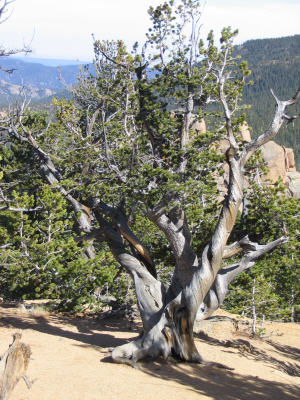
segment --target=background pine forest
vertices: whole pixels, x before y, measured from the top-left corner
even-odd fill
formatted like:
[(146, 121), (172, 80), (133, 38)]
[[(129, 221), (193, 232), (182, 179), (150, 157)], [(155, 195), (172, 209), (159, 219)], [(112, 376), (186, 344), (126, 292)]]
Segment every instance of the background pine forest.
[[(300, 81), (300, 35), (295, 36), (272, 39), (251, 40), (242, 45), (237, 48), (237, 53), (241, 55), (242, 59), (247, 60), (249, 67), (252, 72), (251, 79), (254, 85), (245, 87), (243, 99), (245, 103), (252, 106), (247, 112), (247, 119), (248, 123), (252, 129), (252, 134), (255, 138), (260, 132), (266, 128), (271, 118), (273, 110), (273, 101), (270, 89), (272, 88), (277, 96), (282, 99), (287, 98), (297, 90), (297, 86)], [(300, 168), (300, 128), (299, 124), (285, 125), (276, 138), (276, 141), (280, 144), (294, 149), (297, 167), (298, 171)], [(297, 109), (299, 114), (299, 104)]]

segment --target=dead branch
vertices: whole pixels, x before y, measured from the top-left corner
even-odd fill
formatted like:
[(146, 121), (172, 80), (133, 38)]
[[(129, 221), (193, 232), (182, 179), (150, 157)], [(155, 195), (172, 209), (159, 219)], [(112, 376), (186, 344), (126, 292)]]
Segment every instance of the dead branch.
[(22, 334), (20, 333), (15, 333), (13, 336), (13, 342), (10, 346), (8, 350), (4, 353), (0, 360), (0, 400), (8, 400), (14, 388), (22, 377), (24, 377), (28, 366), (31, 354), (31, 350), (29, 346), (21, 342), (20, 342)]

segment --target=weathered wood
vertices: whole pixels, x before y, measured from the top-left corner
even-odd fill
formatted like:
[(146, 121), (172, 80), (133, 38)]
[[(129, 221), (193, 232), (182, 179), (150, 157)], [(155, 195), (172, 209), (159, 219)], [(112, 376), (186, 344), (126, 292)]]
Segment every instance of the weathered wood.
[(31, 354), (30, 346), (20, 342), (21, 338), (21, 333), (15, 333), (13, 336), (13, 342), (8, 349), (2, 356), (0, 360), (0, 400), (8, 400), (14, 388), (22, 377), (26, 379), (25, 373), (27, 369), (29, 362)]

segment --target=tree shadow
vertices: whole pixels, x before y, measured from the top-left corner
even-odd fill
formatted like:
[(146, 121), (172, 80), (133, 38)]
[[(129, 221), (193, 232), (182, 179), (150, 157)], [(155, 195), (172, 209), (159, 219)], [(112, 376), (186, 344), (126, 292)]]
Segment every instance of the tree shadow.
[[(101, 321), (90, 319), (76, 318), (60, 315), (51, 315), (51, 317), (31, 315), (6, 314), (0, 318), (0, 326), (19, 329), (23, 330), (28, 329), (55, 336), (57, 336), (77, 341), (86, 346), (113, 347), (121, 345), (133, 339), (128, 339), (116, 338), (112, 333), (101, 333), (104, 332), (129, 332), (130, 330), (135, 333), (139, 333), (139, 325), (131, 325), (130, 329), (129, 329), (127, 320), (113, 320)], [(77, 332), (65, 329), (62, 325), (70, 325), (76, 328)], [(1, 308), (5, 308), (2, 304)]]
[[(201, 394), (209, 396), (214, 399), (231, 400), (300, 400), (300, 390), (298, 386), (291, 384), (285, 384), (277, 382), (272, 382), (252, 376), (243, 376), (232, 372), (209, 366), (174, 362), (171, 364), (167, 362), (150, 360), (152, 362), (140, 362), (140, 368), (144, 373), (157, 378), (178, 383), (182, 385), (188, 390)], [(21, 329), (29, 329), (44, 333), (77, 341), (76, 346), (85, 347), (92, 347), (96, 349), (106, 348), (121, 345), (133, 339), (126, 340), (114, 337), (113, 332), (118, 331), (128, 332), (128, 321), (111, 319), (106, 321), (97, 321), (67, 317), (60, 315), (53, 315), (48, 319), (42, 316), (5, 314), (0, 320), (0, 326)], [(241, 353), (246, 357), (253, 358), (258, 361), (263, 361), (288, 374), (287, 363), (277, 360), (255, 348), (253, 353)], [(228, 351), (230, 346), (226, 342), (201, 334), (197, 334), (198, 339), (207, 341), (213, 345), (223, 347), (222, 351)], [(75, 326), (78, 332), (74, 332), (58, 325), (63, 324)], [(104, 357), (101, 362), (112, 362), (111, 357)], [(241, 339), (231, 342), (241, 345)], [(134, 332), (138, 332), (139, 324), (134, 328)]]
[(143, 362), (141, 366), (142, 371), (154, 377), (169, 381), (173, 381), (185, 386), (187, 390), (191, 390), (201, 395), (205, 395), (217, 400), (244, 400), (299, 400), (300, 394), (299, 386), (290, 384), (284, 384), (277, 382), (273, 382), (251, 376), (244, 376), (217, 368), (213, 367), (191, 364), (186, 368), (184, 363), (175, 364), (157, 363), (149, 363)]
[(298, 361), (300, 360), (300, 349), (292, 346), (287, 345), (283, 345), (272, 341), (273, 340), (267, 340), (267, 343), (275, 349), (278, 353), (295, 360)]
[[(253, 348), (253, 350), (249, 352), (245, 352), (243, 353), (247, 358), (256, 360), (257, 361), (261, 361), (268, 365), (272, 366), (274, 368), (291, 376), (300, 377), (300, 367), (298, 364), (286, 361), (276, 359), (276, 358), (269, 355), (263, 351), (256, 348)], [(299, 399), (300, 397), (300, 392), (299, 394)]]
[[(276, 358), (271, 356), (264, 351), (259, 349), (251, 344), (250, 342), (244, 339), (228, 340), (223, 341), (212, 337), (203, 332), (200, 332), (194, 335), (201, 340), (215, 346), (221, 346), (225, 348), (236, 348), (242, 356), (254, 360), (263, 362), (268, 365), (280, 371), (292, 376), (300, 377), (300, 367), (298, 364), (286, 361), (276, 359)], [(270, 344), (276, 349), (280, 351), (285, 356), (291, 358), (295, 360), (300, 359), (296, 357), (294, 352), (299, 355), (300, 353), (299, 349), (294, 348), (290, 346), (283, 346), (273, 342), (266, 341), (266, 343)]]

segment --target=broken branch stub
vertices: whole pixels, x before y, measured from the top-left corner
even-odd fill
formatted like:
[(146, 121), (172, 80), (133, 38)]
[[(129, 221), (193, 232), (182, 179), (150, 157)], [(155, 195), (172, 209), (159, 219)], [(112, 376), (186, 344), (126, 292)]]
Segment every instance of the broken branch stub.
[(30, 346), (20, 342), (22, 334), (20, 333), (15, 333), (13, 336), (13, 343), (9, 347), (7, 351), (3, 354), (0, 360), (0, 400), (8, 400), (14, 388), (22, 376), (24, 379), (29, 362), (31, 354)]

